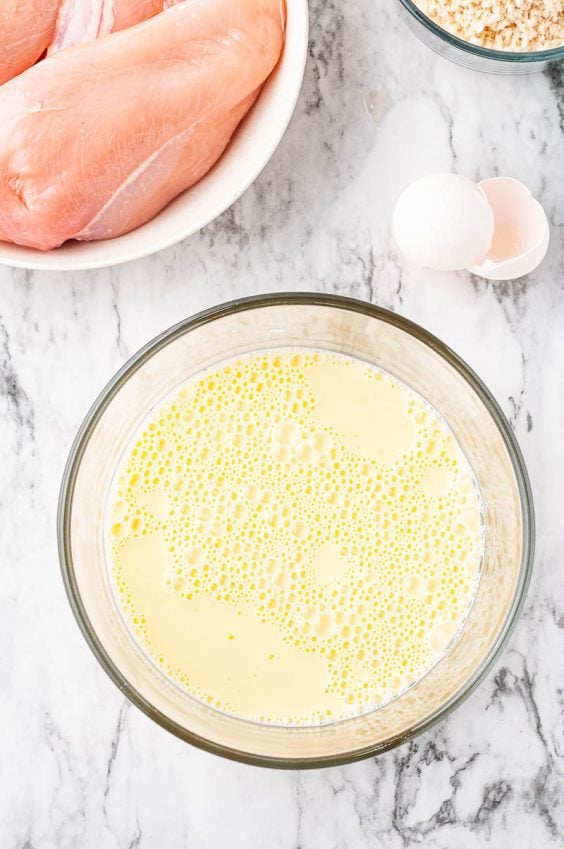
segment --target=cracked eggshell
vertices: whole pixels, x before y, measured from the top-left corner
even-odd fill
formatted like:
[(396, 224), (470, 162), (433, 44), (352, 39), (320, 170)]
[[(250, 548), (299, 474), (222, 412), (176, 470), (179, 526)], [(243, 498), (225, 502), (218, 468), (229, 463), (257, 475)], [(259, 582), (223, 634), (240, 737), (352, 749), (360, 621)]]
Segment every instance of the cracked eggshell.
[(498, 177), (485, 180), (478, 184), (487, 197), (494, 214), (494, 232), (491, 246), (486, 255), (479, 263), (470, 265), (468, 270), (472, 273), (491, 280), (509, 280), (521, 277), (533, 271), (545, 257), (548, 248), (550, 236), (548, 219), (542, 206), (522, 183), (512, 178)]
[(451, 173), (425, 175), (407, 187), (397, 201), (393, 215), (393, 234), (401, 253), (411, 262), (433, 269), (449, 271), (460, 270), (481, 261), (490, 249), (494, 231), (494, 216), (486, 195), (479, 186), (463, 176)]

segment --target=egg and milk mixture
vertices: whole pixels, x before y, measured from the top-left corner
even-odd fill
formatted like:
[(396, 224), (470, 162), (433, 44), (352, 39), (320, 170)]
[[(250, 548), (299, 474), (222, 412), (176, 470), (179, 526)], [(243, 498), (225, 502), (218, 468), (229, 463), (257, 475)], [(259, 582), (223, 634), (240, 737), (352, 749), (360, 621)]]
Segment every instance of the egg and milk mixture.
[(476, 589), (484, 545), (481, 501), (473, 474), (452, 433), (435, 411), (408, 387), (370, 365), (337, 354), (311, 349), (281, 348), (232, 359), (189, 380), (152, 413), (128, 447), (116, 477), (107, 512), (107, 542), (112, 581), (125, 620), (141, 646), (166, 675), (192, 695), (218, 709), (261, 722), (285, 724), (327, 723), (362, 713), (392, 699), (425, 674), (445, 652), (466, 617)]

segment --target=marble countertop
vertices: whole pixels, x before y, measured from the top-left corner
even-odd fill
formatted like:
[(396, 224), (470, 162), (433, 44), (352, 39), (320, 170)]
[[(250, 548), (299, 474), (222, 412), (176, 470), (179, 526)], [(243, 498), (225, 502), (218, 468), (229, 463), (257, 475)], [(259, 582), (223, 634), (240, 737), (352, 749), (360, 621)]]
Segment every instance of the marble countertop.
[[(463, 849), (486, 846), (539, 847), (564, 846), (564, 529), (561, 498), (564, 463), (564, 205), (562, 183), (564, 152), (564, 70), (511, 79), (482, 76), (452, 66), (420, 44), (399, 19), (396, 3), (313, 1), (309, 65), (297, 113), (275, 157), (251, 190), (235, 206), (197, 236), (154, 257), (118, 268), (68, 275), (0, 269), (0, 537), (2, 541), (2, 581), (0, 587), (0, 716), (4, 730), (0, 766), (0, 845), (5, 849), (184, 849), (335, 849), (339, 847)], [(344, 768), (298, 773), (275, 772), (227, 762), (184, 745), (129, 705), (101, 670), (76, 627), (60, 579), (55, 536), (56, 501), (65, 458), (77, 428), (91, 401), (117, 368), (146, 341), (181, 318), (220, 301), (261, 292), (292, 289), (335, 292), (372, 301), (412, 318), (437, 334), (465, 358), (495, 393), (517, 434), (529, 467), (536, 501), (538, 532), (536, 567), (525, 612), (506, 652), (481, 687), (453, 716), (419, 739), (379, 758)], [(390, 243), (389, 222), (393, 201), (406, 182), (426, 171), (453, 169), (475, 179), (504, 173), (522, 179), (544, 204), (552, 223), (552, 245), (543, 267), (523, 281), (493, 284), (462, 274), (440, 274), (403, 267)], [(374, 106), (370, 117), (362, 104), (368, 94)]]

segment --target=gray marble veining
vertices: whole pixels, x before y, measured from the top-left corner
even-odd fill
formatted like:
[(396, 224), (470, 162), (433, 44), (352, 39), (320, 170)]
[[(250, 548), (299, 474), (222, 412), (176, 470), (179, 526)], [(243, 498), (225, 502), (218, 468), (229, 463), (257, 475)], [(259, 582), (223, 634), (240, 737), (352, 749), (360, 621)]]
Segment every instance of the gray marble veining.
[[(186, 846), (207, 849), (325, 849), (424, 846), (428, 849), (474, 849), (485, 846), (564, 847), (564, 527), (561, 496), (564, 465), (564, 203), (562, 191), (564, 152), (564, 75), (562, 70), (512, 79), (475, 75), (436, 58), (402, 26), (395, 5), (313, 0), (309, 64), (297, 113), (276, 155), (252, 189), (226, 214), (193, 238), (154, 257), (115, 269), (63, 275), (0, 269), (0, 538), (2, 542), (0, 641), (2, 751), (0, 757), (0, 846), (7, 849), (166, 849)], [(226, 762), (181, 744), (127, 704), (96, 663), (71, 617), (59, 575), (55, 538), (56, 499), (65, 458), (82, 415), (109, 377), (139, 346), (180, 318), (220, 301), (261, 292), (292, 289), (336, 292), (370, 300), (406, 315), (440, 336), (473, 366), (497, 396), (519, 438), (531, 474), (539, 523), (536, 570), (524, 615), (502, 659), (476, 693), (452, 717), (419, 739), (378, 759), (343, 768), (307, 773), (272, 772)], [(491, 284), (465, 274), (439, 274), (406, 267), (395, 253), (389, 234), (390, 210), (401, 187), (421, 173), (454, 169), (474, 179), (503, 173), (523, 180), (545, 205), (552, 224), (552, 243), (546, 262), (531, 276), (515, 283)], [(377, 107), (368, 114), (362, 99), (375, 91)]]

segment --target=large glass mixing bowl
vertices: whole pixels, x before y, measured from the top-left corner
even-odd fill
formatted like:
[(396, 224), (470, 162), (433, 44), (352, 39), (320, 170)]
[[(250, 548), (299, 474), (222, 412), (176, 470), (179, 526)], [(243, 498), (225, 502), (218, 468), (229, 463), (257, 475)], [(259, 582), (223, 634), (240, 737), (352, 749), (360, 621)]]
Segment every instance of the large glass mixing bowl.
[[(356, 300), (317, 294), (279, 294), (232, 302), (199, 314), (176, 325), (143, 348), (113, 378), (88, 413), (70, 453), (61, 490), (58, 527), (61, 565), (69, 600), (80, 627), (97, 658), (121, 691), (153, 720), (186, 741), (220, 755), (252, 763), (282, 768), (328, 766), (378, 754), (423, 732), (459, 705), (486, 675), (506, 643), (523, 604), (530, 576), (533, 550), (533, 508), (526, 471), (517, 443), (495, 400), (469, 367), (440, 341), (416, 325), (385, 310)], [(372, 363), (405, 382), (431, 403), (449, 424), (473, 468), (483, 497), (486, 530), (485, 557), (477, 593), (461, 635), (448, 652), (425, 676), (395, 700), (363, 716), (317, 727), (283, 727), (256, 723), (219, 712), (197, 700), (173, 683), (154, 665), (133, 638), (119, 610), (112, 591), (104, 541), (105, 504), (118, 463), (132, 435), (154, 406), (188, 377), (229, 357), (256, 350), (288, 346), (309, 346), (338, 352)]]

